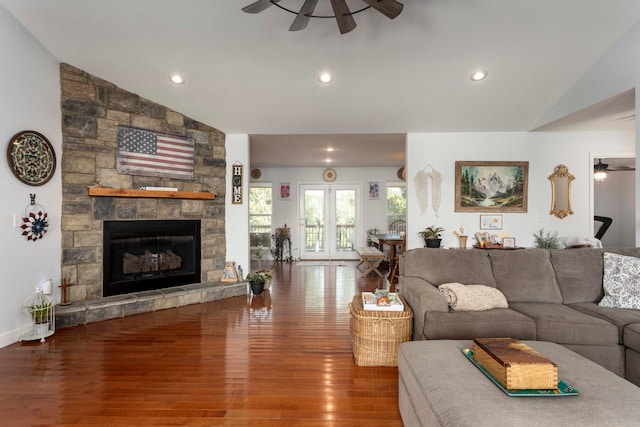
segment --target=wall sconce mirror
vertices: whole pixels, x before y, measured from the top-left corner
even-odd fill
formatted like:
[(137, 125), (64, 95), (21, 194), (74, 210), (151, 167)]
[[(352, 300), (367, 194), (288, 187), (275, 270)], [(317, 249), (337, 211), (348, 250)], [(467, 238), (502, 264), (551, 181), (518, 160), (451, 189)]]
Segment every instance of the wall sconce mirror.
[(560, 164), (554, 168), (554, 172), (547, 177), (551, 181), (552, 194), (551, 209), (549, 213), (561, 219), (573, 214), (571, 207), (571, 196), (570, 192), (571, 188), (571, 182), (576, 178), (570, 173), (565, 165)]

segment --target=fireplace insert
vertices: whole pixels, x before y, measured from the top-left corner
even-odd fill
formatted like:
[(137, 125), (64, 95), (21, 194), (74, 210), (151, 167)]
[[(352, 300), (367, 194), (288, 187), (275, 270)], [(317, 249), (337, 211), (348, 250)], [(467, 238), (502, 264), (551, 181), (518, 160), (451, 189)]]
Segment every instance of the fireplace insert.
[(103, 296), (118, 295), (200, 282), (201, 243), (200, 238), (200, 220), (136, 220), (134, 221), (104, 221), (103, 239)]

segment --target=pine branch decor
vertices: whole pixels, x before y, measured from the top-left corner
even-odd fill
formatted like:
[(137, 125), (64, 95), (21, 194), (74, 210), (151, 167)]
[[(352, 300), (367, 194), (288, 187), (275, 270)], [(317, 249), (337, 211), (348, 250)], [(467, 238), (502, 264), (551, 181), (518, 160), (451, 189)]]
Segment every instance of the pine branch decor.
[(534, 245), (536, 248), (555, 249), (561, 249), (560, 241), (558, 237), (558, 232), (556, 231), (552, 234), (550, 231), (545, 234), (543, 228), (536, 233), (534, 233)]

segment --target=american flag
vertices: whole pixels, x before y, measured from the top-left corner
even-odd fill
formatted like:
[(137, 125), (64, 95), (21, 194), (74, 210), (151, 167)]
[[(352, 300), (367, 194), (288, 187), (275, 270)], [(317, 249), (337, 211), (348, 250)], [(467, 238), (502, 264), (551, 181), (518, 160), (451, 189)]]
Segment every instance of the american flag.
[(118, 147), (117, 166), (120, 173), (180, 179), (194, 179), (194, 140), (187, 137), (167, 134), (125, 126), (118, 126)]

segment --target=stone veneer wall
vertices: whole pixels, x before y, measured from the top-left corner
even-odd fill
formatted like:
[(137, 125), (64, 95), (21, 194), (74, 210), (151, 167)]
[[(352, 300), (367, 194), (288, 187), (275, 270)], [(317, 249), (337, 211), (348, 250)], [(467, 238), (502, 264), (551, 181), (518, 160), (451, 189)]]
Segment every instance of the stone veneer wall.
[[(225, 136), (222, 132), (134, 94), (67, 64), (60, 64), (63, 150), (61, 163), (63, 192), (62, 207), (62, 275), (73, 285), (69, 289), (69, 300), (73, 302), (102, 298), (102, 228), (104, 220), (181, 219), (201, 219), (201, 282), (218, 282), (225, 264)], [(189, 136), (195, 139), (196, 160), (194, 181), (174, 180), (142, 176), (118, 174), (116, 168), (117, 130), (118, 123), (153, 130)], [(104, 187), (132, 189), (147, 186), (177, 187), (180, 191), (216, 191), (218, 197), (214, 200), (88, 197), (87, 188), (97, 183)]]

